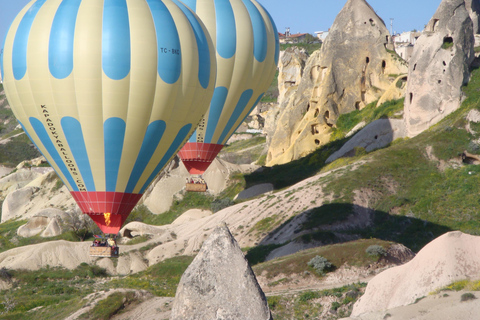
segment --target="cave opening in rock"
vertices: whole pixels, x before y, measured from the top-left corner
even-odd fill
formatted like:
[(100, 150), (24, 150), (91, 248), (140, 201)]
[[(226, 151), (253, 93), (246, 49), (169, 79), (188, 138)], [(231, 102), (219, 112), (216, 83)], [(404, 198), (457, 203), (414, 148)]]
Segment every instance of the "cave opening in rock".
[(442, 45), (442, 49), (451, 49), (449, 48), (453, 47), (453, 38), (451, 37), (444, 37)]

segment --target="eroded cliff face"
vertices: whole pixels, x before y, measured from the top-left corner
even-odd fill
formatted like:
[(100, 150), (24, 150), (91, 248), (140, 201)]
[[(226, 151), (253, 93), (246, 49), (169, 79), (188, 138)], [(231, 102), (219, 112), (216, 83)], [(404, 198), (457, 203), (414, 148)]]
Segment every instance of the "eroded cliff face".
[(369, 103), (379, 99), (391, 86), (397, 76), (407, 72), (407, 64), (390, 49), (390, 35), (383, 21), (365, 0), (349, 0), (336, 18), (321, 49), (315, 52), (307, 61), (302, 78), (295, 93), (286, 97), (281, 103), (281, 113), (278, 118), (276, 128), (271, 140), (267, 157), (267, 165), (286, 163), (306, 155), (329, 141), (331, 129), (335, 124), (340, 114), (362, 109)]
[(474, 27), (464, 0), (443, 0), (424, 32), (416, 42), (410, 62), (408, 77), (407, 91), (405, 101), (405, 121), (408, 136), (413, 137), (435, 124), (460, 107), (463, 97), (461, 87), (469, 81), (469, 67), (474, 59)]

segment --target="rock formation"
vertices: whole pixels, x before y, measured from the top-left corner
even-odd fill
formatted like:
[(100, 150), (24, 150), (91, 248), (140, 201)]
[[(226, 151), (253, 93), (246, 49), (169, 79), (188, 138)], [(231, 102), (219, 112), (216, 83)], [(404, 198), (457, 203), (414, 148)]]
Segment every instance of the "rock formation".
[(404, 121), (399, 119), (379, 119), (374, 121), (361, 130), (351, 139), (346, 143), (337, 151), (327, 158), (326, 163), (329, 163), (341, 157), (355, 156), (355, 148), (360, 147), (365, 149), (365, 151), (370, 152), (376, 149), (383, 148), (387, 146), (396, 139), (405, 137)]
[(205, 242), (197, 256), (182, 276), (176, 294), (170, 320), (208, 319), (263, 320), (272, 319), (265, 296), (257, 282), (255, 276), (236, 241), (225, 224), (216, 228)]
[(406, 63), (392, 51), (388, 50), (391, 44), (390, 36), (385, 24), (365, 0), (349, 0), (336, 18), (321, 49), (313, 53), (307, 62), (303, 75), (296, 94), (289, 98), (281, 115), (271, 141), (267, 157), (267, 165), (285, 163), (304, 156), (329, 141), (331, 129), (335, 124), (339, 115), (363, 108), (369, 103), (379, 99), (400, 74), (407, 72)]
[(474, 58), (474, 38), (472, 21), (466, 8), (464, 0), (443, 0), (421, 36), (417, 40), (410, 62), (405, 102), (405, 118), (407, 135), (412, 138), (441, 120), (449, 114), (459, 108), (463, 98), (461, 87), (469, 81), (469, 67)]
[(52, 237), (57, 236), (68, 230), (65, 226), (68, 220), (68, 215), (61, 210), (52, 208), (48, 208), (40, 211), (33, 216), (29, 219), (28, 223), (22, 226), (17, 230), (17, 234), (22, 237), (31, 237), (39, 234), (42, 237)]
[[(149, 187), (143, 196), (141, 202), (148, 207), (149, 210), (155, 214), (159, 214), (169, 210), (175, 195), (185, 188), (185, 181), (190, 175), (178, 157), (175, 157), (167, 167), (157, 177)], [(208, 188), (208, 192), (215, 195), (224, 190), (227, 186), (228, 178), (232, 172), (250, 172), (258, 168), (258, 166), (252, 165), (235, 165), (216, 158), (207, 170), (202, 176), (206, 181)]]
[(277, 100), (280, 105), (283, 100), (287, 91), (296, 89), (300, 83), (308, 56), (304, 48), (301, 49), (297, 47), (290, 47), (281, 52), (278, 68), (278, 85), (279, 95)]
[(472, 19), (473, 25), (473, 30), (474, 34), (479, 34), (480, 32), (480, 1), (476, 0), (465, 0), (465, 2), (466, 8), (469, 13), (470, 18)]
[(454, 282), (465, 279), (480, 279), (480, 237), (470, 235), (457, 231), (444, 234), (428, 244), (409, 262), (403, 265), (386, 270), (369, 281), (364, 295), (355, 303), (351, 317), (354, 318), (362, 314), (381, 310), (385, 310), (414, 303), (419, 298), (426, 296), (430, 293)]

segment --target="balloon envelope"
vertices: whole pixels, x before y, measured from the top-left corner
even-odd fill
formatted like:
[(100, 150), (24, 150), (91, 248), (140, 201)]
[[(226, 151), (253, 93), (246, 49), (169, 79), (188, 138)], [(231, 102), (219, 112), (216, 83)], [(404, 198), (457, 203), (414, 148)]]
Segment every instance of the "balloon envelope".
[(74, 197), (82, 211), (91, 216), (104, 233), (116, 233), (153, 179), (190, 136), (207, 109), (213, 93), (216, 61), (212, 42), (205, 28), (196, 15), (180, 2), (175, 0), (37, 0), (29, 3), (19, 14), (12, 24), (5, 40), (0, 63), (5, 92), (15, 115), (30, 138), (47, 159)]
[(254, 0), (183, 0), (203, 21), (211, 36), (215, 46), (217, 62), (217, 75), (214, 94), (208, 112), (202, 120), (195, 132), (178, 154), (191, 174), (200, 174), (204, 172), (226, 142), (259, 102), (270, 85), (276, 72), (279, 54), (278, 32), (270, 15), (259, 3)]

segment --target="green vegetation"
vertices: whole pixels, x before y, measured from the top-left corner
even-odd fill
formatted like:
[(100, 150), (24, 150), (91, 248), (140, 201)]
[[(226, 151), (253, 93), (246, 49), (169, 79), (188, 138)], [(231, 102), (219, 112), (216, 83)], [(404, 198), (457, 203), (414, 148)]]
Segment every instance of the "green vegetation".
[(279, 73), (278, 70), (277, 70), (273, 79), (272, 82), (260, 101), (262, 103), (270, 103), (277, 102), (278, 97), (279, 93), (278, 88), (278, 77)]
[(40, 152), (36, 149), (32, 143), (25, 134), (21, 134), (21, 135), (11, 138), (11, 141), (5, 144), (0, 144), (0, 164), (1, 164), (13, 167), (17, 165), (21, 162), (25, 160), (31, 159), (41, 156)]
[[(69, 270), (61, 268), (45, 268), (37, 271), (15, 270), (0, 269), (0, 278), (12, 283), (13, 289), (0, 291), (0, 319), (36, 319), (40, 320), (63, 319), (86, 304), (84, 299), (87, 295), (97, 291), (108, 290), (115, 288), (140, 289), (147, 290), (158, 296), (174, 296), (180, 277), (194, 257), (179, 256), (151, 266), (146, 271), (122, 278), (108, 278), (106, 270), (97, 266), (83, 263), (75, 270)], [(97, 306), (81, 317), (85, 319), (108, 319), (136, 300), (132, 292), (125, 293), (113, 293), (107, 299), (101, 300)]]
[(129, 305), (139, 303), (136, 299), (134, 292), (115, 292), (107, 297), (106, 299), (100, 301), (88, 312), (80, 315), (79, 319), (91, 319), (106, 320), (110, 319), (114, 315), (120, 313), (122, 309)]
[(193, 257), (187, 256), (179, 256), (174, 258), (168, 259), (153, 265), (145, 271), (141, 272), (121, 278), (111, 280), (107, 285), (111, 288), (118, 288), (139, 289), (146, 290), (157, 296), (167, 296), (171, 297), (175, 296), (176, 288), (180, 280), (181, 276), (193, 260)]
[[(6, 251), (12, 248), (58, 240), (64, 240), (73, 242), (77, 242), (83, 240), (93, 240), (93, 235), (91, 230), (80, 228), (70, 230), (58, 236), (45, 238), (38, 235), (26, 238), (17, 235), (17, 231), (19, 227), (27, 223), (27, 220), (9, 220), (0, 224), (0, 252)], [(0, 206), (1, 208), (1, 201)]]
[(182, 199), (178, 199), (174, 200), (170, 209), (170, 210), (158, 215), (154, 214), (144, 205), (136, 206), (134, 210), (130, 214), (125, 223), (125, 224), (134, 221), (139, 221), (153, 225), (165, 225), (171, 223), (183, 213), (193, 208), (210, 210), (214, 199), (210, 194), (194, 192), (185, 192)]
[(321, 256), (318, 255), (314, 257), (307, 263), (308, 266), (313, 268), (317, 274), (322, 276), (332, 269), (333, 265), (325, 258)]
[[(288, 187), (319, 172), (346, 166), (345, 170), (333, 179), (325, 179), (318, 183), (326, 183), (323, 191), (332, 201), (306, 213), (308, 221), (302, 226), (302, 230), (313, 230), (320, 226), (343, 220), (353, 211), (354, 195), (361, 187), (369, 196), (369, 208), (373, 223), (371, 227), (359, 230), (349, 230), (344, 233), (399, 242), (416, 251), (420, 250), (424, 245), (436, 237), (451, 230), (459, 230), (472, 234), (480, 234), (480, 204), (476, 196), (480, 191), (480, 166), (464, 164), (440, 167), (440, 162), (458, 161), (463, 150), (476, 154), (480, 153), (480, 146), (475, 141), (480, 138), (480, 124), (470, 123), (470, 127), (477, 132), (471, 135), (465, 128), (467, 122), (464, 117), (472, 109), (480, 110), (480, 70), (474, 70), (469, 84), (464, 88), (467, 98), (459, 109), (430, 129), (414, 138), (395, 141), (387, 148), (367, 153), (358, 151), (355, 158), (342, 158), (328, 165), (324, 164), (325, 159), (347, 141), (342, 137), (361, 121), (369, 122), (382, 117), (394, 117), (403, 108), (403, 100), (386, 103), (378, 108), (370, 105), (360, 111), (355, 111), (339, 118), (334, 134), (334, 140), (305, 157), (283, 165), (278, 165), (245, 176), (246, 187), (270, 181), (276, 189)], [(355, 163), (359, 158), (365, 159), (364, 163), (353, 169), (347, 165)]]
[[(391, 243), (376, 239), (362, 239), (360, 240), (318, 247), (301, 251), (291, 255), (278, 258), (269, 261), (256, 264), (255, 263), (262, 260), (259, 252), (254, 255), (256, 259), (252, 259), (253, 255), (249, 256), (254, 247), (247, 254), (247, 258), (252, 265), (256, 274), (262, 274), (269, 278), (273, 278), (281, 274), (288, 278), (292, 275), (303, 274), (311, 271), (308, 265), (309, 261), (316, 256), (320, 256), (325, 258), (331, 263), (331, 267), (338, 267), (346, 263), (349, 265), (358, 267), (372, 264), (377, 260), (366, 253), (366, 249), (370, 246), (376, 244), (386, 248), (390, 247)], [(265, 251), (272, 251), (275, 247), (262, 246), (264, 247), (256, 247), (255, 250), (260, 250), (256, 248), (264, 248)]]
[(442, 45), (442, 49), (446, 49), (445, 50), (452, 48), (454, 44), (453, 39), (450, 37), (445, 37), (443, 42)]
[(354, 304), (362, 294), (366, 284), (364, 283), (358, 283), (338, 288), (319, 291), (308, 291), (293, 295), (271, 296), (267, 298), (268, 303), (274, 319), (278, 320), (297, 319), (318, 319), (321, 313), (325, 310), (332, 310), (331, 314), (336, 314), (336, 317), (331, 317), (327, 319), (334, 319), (348, 317), (351, 313)]
[(262, 135), (257, 135), (249, 139), (236, 141), (229, 145), (226, 145), (222, 150), (219, 155), (220, 158), (231, 163), (240, 164), (249, 164), (254, 162), (258, 160), (264, 152), (266, 141), (266, 137)]
[(379, 258), (382, 256), (386, 256), (387, 254), (387, 252), (382, 246), (378, 245), (371, 245), (366, 249), (366, 253), (371, 256), (378, 258)]
[(263, 262), (270, 253), (277, 248), (281, 247), (284, 244), (270, 244), (268, 245), (261, 245), (254, 247), (250, 248), (246, 248), (247, 253), (245, 255), (250, 265), (255, 265), (259, 263)]
[[(3, 291), (0, 300), (0, 314), (8, 310), (8, 317), (1, 315), (0, 319), (25, 319), (25, 313), (39, 306), (44, 307), (38, 311), (39, 318), (32, 317), (38, 319), (49, 319), (45, 314), (50, 312), (57, 313), (62, 312), (62, 308), (71, 305), (78, 309), (80, 305), (79, 302), (81, 297), (93, 292), (94, 278), (106, 277), (106, 270), (95, 266), (84, 263), (74, 270), (69, 270), (58, 268), (47, 268), (36, 271), (10, 270), (13, 283), (13, 289)], [(72, 312), (76, 309), (67, 308)]]
[(280, 44), (280, 50), (283, 51), (287, 49), (288, 48), (293, 47), (304, 48), (310, 56), (314, 52), (320, 49), (322, 45), (321, 43), (311, 41), (313, 42), (309, 43), (305, 43), (285, 44)]
[(397, 100), (388, 101), (377, 107), (376, 106), (377, 102), (373, 102), (369, 104), (361, 110), (356, 110), (346, 114), (341, 114), (336, 124), (336, 128), (332, 128), (331, 140), (335, 140), (344, 138), (346, 134), (352, 130), (356, 125), (362, 121), (368, 123), (381, 118), (402, 118), (401, 113), (403, 109), (404, 98)]
[(262, 135), (257, 135), (252, 138), (244, 140), (240, 140), (236, 141), (231, 144), (227, 144), (222, 150), (222, 153), (227, 153), (236, 152), (249, 148), (256, 146), (263, 145), (266, 143), (266, 137)]
[(467, 292), (469, 293), (465, 293), (461, 295), (461, 300), (462, 302), (466, 301), (473, 300), (477, 299), (475, 295), (473, 293)]
[(476, 280), (464, 279), (466, 280), (462, 280), (454, 282), (449, 285), (438, 290), (432, 293), (433, 294), (437, 294), (444, 291), (459, 291), (463, 290), (474, 291), (480, 291), (480, 280)]

